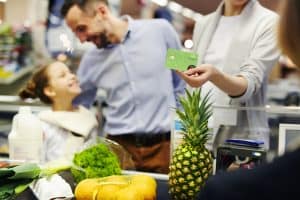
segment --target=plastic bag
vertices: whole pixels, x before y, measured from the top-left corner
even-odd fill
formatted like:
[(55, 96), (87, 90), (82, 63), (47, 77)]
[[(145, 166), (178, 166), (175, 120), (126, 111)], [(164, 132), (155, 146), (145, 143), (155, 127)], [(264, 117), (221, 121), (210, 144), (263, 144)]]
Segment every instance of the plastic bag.
[(96, 140), (103, 142), (104, 143), (117, 155), (122, 169), (126, 170), (130, 169), (131, 170), (136, 170), (135, 165), (131, 155), (127, 150), (125, 150), (123, 146), (116, 142), (106, 138), (100, 137)]
[(74, 155), (73, 160), (73, 165), (71, 171), (73, 175), (76, 182), (80, 181), (87, 178), (96, 178), (108, 176), (113, 175), (117, 175), (121, 174), (121, 169), (127, 169), (129, 165), (133, 170), (133, 162), (130, 155), (122, 146), (115, 142), (107, 139), (99, 137), (96, 141), (89, 141)]
[(52, 199), (54, 199), (60, 197), (73, 197), (73, 193), (71, 188), (69, 184), (60, 176), (58, 174), (54, 174), (54, 175), (36, 180), (31, 186), (31, 188), (36, 197), (41, 200)]

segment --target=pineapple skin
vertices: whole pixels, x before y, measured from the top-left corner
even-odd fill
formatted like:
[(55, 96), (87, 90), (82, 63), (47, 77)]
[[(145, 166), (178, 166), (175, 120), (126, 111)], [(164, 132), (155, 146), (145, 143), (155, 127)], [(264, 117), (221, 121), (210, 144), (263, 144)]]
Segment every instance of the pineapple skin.
[(169, 181), (169, 192), (173, 200), (193, 200), (204, 185), (209, 176), (212, 174), (213, 168), (213, 160), (210, 152), (203, 146), (199, 148), (193, 147), (187, 143), (183, 143), (176, 149), (172, 157), (170, 166)]

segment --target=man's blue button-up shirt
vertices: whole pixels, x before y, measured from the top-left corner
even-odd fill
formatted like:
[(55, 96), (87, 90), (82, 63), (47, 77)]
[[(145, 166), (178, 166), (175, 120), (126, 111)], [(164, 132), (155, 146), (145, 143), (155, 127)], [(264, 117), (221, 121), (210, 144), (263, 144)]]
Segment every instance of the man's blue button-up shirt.
[(102, 110), (106, 120), (104, 128), (105, 132), (113, 135), (131, 133), (154, 133), (170, 131), (171, 114), (172, 108), (176, 108), (176, 102), (175, 97), (184, 91), (185, 83), (173, 72), (165, 67), (165, 61), (166, 53), (168, 48), (174, 48), (178, 49), (181, 47), (179, 38), (172, 26), (165, 20), (161, 19), (149, 20), (134, 20), (127, 18), (129, 23), (128, 32), (122, 43), (116, 45), (112, 45), (104, 49), (93, 48), (84, 55), (78, 70), (78, 74), (83, 92), (76, 100), (84, 105), (89, 106), (101, 91), (103, 95), (97, 99), (100, 103), (103, 101), (108, 105)]

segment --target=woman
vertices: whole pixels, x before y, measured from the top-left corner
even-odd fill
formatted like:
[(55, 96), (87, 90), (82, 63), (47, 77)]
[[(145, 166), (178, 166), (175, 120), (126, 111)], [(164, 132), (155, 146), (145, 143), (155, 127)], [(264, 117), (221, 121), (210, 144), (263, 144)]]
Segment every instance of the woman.
[[(300, 174), (299, 170), (300, 166), (300, 148), (296, 149), (296, 150), (281, 157), (266, 165), (262, 165), (252, 170), (237, 170), (231, 173), (227, 173), (219, 174), (210, 178), (201, 192), (197, 199), (202, 200), (241, 200), (239, 199), (248, 200), (270, 200), (268, 199), (279, 200), (288, 199), (299, 195), (299, 184)], [(300, 30), (300, 0), (282, 0), (281, 17), (279, 24), (279, 42), (282, 52), (290, 58), (298, 66), (300, 66), (300, 44), (299, 40)]]
[[(279, 53), (276, 47), (276, 43), (274, 27), (278, 17), (275, 13), (261, 6), (257, 0), (224, 0), (215, 12), (204, 17), (196, 23), (194, 34), (194, 49), (199, 55), (198, 66), (193, 69), (178, 73), (191, 87), (201, 87), (204, 92), (212, 91), (212, 100), (215, 105), (223, 105), (253, 107), (265, 106), (266, 100), (266, 91), (268, 76), (271, 69), (277, 61), (279, 57)], [(267, 149), (269, 144), (268, 123), (266, 113), (261, 111), (250, 110), (237, 112), (233, 109), (222, 110), (215, 108), (213, 116), (210, 120), (210, 124), (216, 129), (221, 125), (231, 125), (236, 126), (234, 130), (237, 134), (230, 137), (257, 139), (263, 140)], [(233, 133), (233, 129), (228, 132)]]

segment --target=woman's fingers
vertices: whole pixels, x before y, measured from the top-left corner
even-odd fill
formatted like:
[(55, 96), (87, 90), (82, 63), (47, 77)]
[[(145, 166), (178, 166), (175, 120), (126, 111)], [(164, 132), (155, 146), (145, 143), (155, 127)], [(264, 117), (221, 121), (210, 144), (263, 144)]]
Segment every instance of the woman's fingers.
[(190, 69), (184, 72), (185, 74), (190, 75), (199, 75), (204, 72), (205, 72), (206, 69), (204, 67), (200, 66), (198, 66), (198, 67)]
[(207, 78), (205, 74), (204, 73), (200, 74), (197, 74), (195, 73), (191, 75), (188, 75), (184, 72), (176, 71), (177, 74), (188, 84), (192, 87), (199, 87), (203, 85), (207, 80)]

